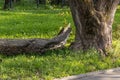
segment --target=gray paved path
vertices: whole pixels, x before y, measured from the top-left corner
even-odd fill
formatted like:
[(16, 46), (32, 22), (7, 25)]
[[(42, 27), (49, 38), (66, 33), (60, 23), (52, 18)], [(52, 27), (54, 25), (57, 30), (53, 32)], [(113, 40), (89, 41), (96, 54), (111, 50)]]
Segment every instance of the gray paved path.
[(54, 79), (57, 80), (120, 80), (120, 68), (115, 68), (113, 69), (105, 70), (103, 71), (93, 72), (85, 74), (78, 75), (72, 76), (67, 77), (59, 79)]
[(91, 76), (85, 77), (87, 78), (79, 79), (81, 78), (75, 80), (120, 80), (120, 71), (118, 72), (111, 72), (98, 74)]

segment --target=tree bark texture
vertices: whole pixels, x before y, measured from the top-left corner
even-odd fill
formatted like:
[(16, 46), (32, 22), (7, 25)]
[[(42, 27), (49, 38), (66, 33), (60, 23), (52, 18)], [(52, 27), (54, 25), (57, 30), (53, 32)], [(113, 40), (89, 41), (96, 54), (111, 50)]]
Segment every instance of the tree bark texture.
[(45, 51), (58, 48), (63, 47), (66, 42), (67, 39), (70, 34), (71, 30), (70, 25), (69, 25), (65, 28), (63, 28), (57, 36), (51, 39), (0, 39), (0, 53), (3, 54), (9, 55), (25, 53), (41, 53)]
[(116, 11), (117, 7), (118, 4), (120, 0), (69, 0), (70, 7), (73, 18), (73, 20), (75, 24), (76, 29), (75, 40), (71, 45), (71, 48), (75, 50), (81, 50), (79, 49), (86, 50), (92, 48), (94, 48), (103, 53), (106, 55), (106, 49), (109, 49), (111, 47), (112, 43), (112, 26), (114, 18), (114, 15)]

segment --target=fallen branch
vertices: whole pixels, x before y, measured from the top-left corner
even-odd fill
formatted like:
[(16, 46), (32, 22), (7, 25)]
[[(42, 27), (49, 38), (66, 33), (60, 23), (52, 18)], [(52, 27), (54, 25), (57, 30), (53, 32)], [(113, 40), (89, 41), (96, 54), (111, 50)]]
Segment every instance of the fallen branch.
[(67, 27), (62, 29), (57, 36), (51, 39), (0, 39), (0, 52), (1, 54), (10, 55), (16, 54), (27, 53), (39, 53), (43, 52), (47, 50), (59, 48), (64, 46), (68, 37), (69, 36), (71, 31), (70, 25), (70, 23)]

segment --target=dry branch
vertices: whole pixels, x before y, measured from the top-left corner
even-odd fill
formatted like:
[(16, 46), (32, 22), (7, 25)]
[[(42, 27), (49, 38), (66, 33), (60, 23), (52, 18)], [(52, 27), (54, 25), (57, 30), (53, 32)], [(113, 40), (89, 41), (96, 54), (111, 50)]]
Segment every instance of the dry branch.
[(68, 40), (68, 35), (69, 37), (71, 30), (70, 25), (70, 23), (67, 27), (62, 29), (57, 36), (51, 39), (38, 39), (40, 38), (36, 39), (0, 39), (0, 53), (2, 54), (9, 55), (25, 53), (39, 53), (43, 52), (47, 50), (54, 49), (58, 48), (63, 47), (66, 42), (67, 38)]

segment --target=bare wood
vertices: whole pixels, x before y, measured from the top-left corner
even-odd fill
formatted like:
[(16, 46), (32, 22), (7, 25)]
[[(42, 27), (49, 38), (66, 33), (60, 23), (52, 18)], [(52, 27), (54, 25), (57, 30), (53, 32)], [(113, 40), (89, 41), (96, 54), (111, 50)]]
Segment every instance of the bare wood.
[(96, 49), (105, 55), (107, 55), (106, 53), (106, 49), (110, 49), (112, 44), (112, 26), (116, 9), (117, 9), (117, 6), (119, 2), (119, 0), (69, 0), (71, 12), (73, 17), (73, 20), (75, 24), (76, 29), (75, 40), (71, 45), (71, 48), (75, 50), (81, 50), (79, 49), (86, 50), (91, 48), (95, 48)]
[(0, 39), (0, 53), (2, 54), (11, 55), (15, 54), (28, 53), (39, 53), (43, 52), (47, 50), (54, 49), (58, 48), (63, 47), (66, 42), (67, 38), (68, 40), (68, 36), (69, 36), (71, 31), (70, 24), (65, 28), (63, 28), (57, 36), (51, 39)]

